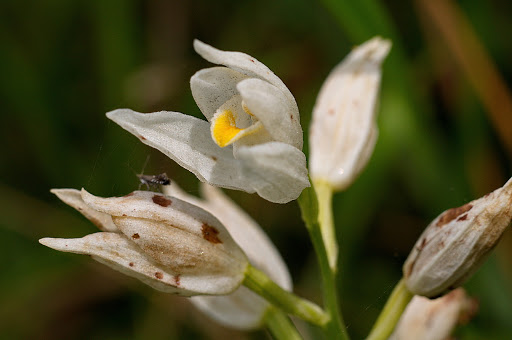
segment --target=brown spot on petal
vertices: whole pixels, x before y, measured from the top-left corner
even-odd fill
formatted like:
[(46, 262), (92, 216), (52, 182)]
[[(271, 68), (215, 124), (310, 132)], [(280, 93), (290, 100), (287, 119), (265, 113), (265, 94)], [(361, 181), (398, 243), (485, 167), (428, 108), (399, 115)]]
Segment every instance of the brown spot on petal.
[(254, 63), (255, 62), (254, 59), (250, 59), (250, 61)]
[(132, 239), (139, 239), (140, 237), (141, 236), (137, 233), (136, 233), (132, 235)]
[(134, 195), (134, 192), (132, 192), (128, 194), (122, 197), (129, 197)]
[(328, 111), (329, 116), (330, 115), (334, 115), (335, 114), (335, 110), (332, 108), (331, 107)]
[(218, 237), (219, 231), (215, 228), (205, 223), (205, 224), (202, 225), (202, 234), (204, 239), (211, 243), (217, 244), (218, 243), (222, 243), (222, 242)]
[(176, 275), (175, 277), (174, 275), (174, 281), (176, 286), (180, 286), (180, 275)]
[(448, 210), (441, 216), (436, 224), (437, 227), (441, 227), (455, 219), (459, 216), (469, 211), (473, 206), (469, 203), (460, 207), (454, 208)]
[(132, 263), (131, 261), (129, 264), (130, 267), (133, 267), (134, 265), (133, 261)]
[(156, 278), (161, 280), (162, 278), (163, 280), (163, 273), (159, 272), (156, 272), (155, 275)]
[(212, 160), (217, 161), (217, 157), (213, 156), (211, 156)]
[(423, 249), (425, 246), (427, 242), (426, 238), (423, 238), (420, 244), (417, 248), (418, 251), (424, 250)]
[(122, 214), (123, 218), (124, 217), (128, 216), (126, 214)]
[(463, 215), (458, 218), (457, 217), (457, 221), (463, 221), (467, 219), (468, 215), (467, 213)]
[(171, 200), (163, 196), (158, 195), (154, 195), (152, 198), (152, 200), (154, 203), (159, 205), (163, 207), (168, 207), (172, 202)]
[(146, 140), (146, 138), (141, 135), (138, 137), (142, 140)]

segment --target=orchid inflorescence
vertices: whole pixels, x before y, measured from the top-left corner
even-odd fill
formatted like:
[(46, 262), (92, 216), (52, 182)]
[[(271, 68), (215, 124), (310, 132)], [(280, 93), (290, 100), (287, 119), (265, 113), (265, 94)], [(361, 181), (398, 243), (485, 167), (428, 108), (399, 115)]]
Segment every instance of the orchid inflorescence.
[[(280, 79), (261, 62), (244, 53), (222, 51), (196, 40), (193, 47), (205, 59), (220, 66), (204, 69), (193, 75), (190, 81), (193, 97), (207, 121), (177, 112), (139, 113), (126, 108), (107, 112), (108, 117), (146, 144), (155, 148), (195, 175), (202, 183), (202, 198), (190, 195), (179, 188), (175, 181), (160, 183), (162, 192), (136, 191), (122, 197), (100, 198), (82, 189), (52, 189), (62, 201), (76, 209), (97, 226), (101, 231), (78, 239), (42, 238), (40, 243), (57, 250), (87, 255), (160, 291), (191, 297), (192, 303), (215, 320), (229, 327), (250, 330), (267, 326), (276, 338), (292, 339), (301, 337), (285, 314), (292, 314), (322, 328), (329, 339), (349, 339), (339, 308), (336, 287), (338, 246), (332, 212), (332, 195), (349, 187), (368, 163), (378, 137), (377, 118), (382, 63), (390, 51), (390, 41), (376, 37), (354, 49), (330, 74), (321, 89), (314, 108), (310, 132), (309, 179), (298, 107), (292, 94)], [(368, 339), (402, 339), (412, 336), (446, 338), (454, 328), (460, 312), (467, 309), (470, 300), (461, 288), (435, 301), (417, 296), (438, 297), (460, 286), (482, 263), (511, 221), (512, 185), (511, 179), (505, 186), (485, 197), (445, 212), (433, 221), (418, 240), (404, 266), (404, 277), (396, 287), (369, 335)], [(255, 193), (273, 203), (286, 203), (297, 199), (319, 260), (323, 282), (324, 308), (294, 294), (290, 274), (278, 251), (258, 224), (217, 187)], [(445, 316), (428, 321), (424, 316), (432, 310), (442, 310)], [(414, 295), (417, 294), (402, 317), (402, 313)], [(433, 321), (442, 326), (432, 328)], [(456, 293), (458, 298), (447, 298)]]

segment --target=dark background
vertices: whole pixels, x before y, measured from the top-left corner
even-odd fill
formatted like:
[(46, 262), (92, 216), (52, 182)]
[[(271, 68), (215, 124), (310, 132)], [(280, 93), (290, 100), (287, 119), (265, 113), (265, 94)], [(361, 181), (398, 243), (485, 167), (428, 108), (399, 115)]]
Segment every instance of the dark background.
[[(0, 339), (215, 339), (259, 339), (264, 332), (239, 333), (214, 324), (182, 298), (161, 294), (86, 257), (53, 251), (36, 242), (41, 237), (79, 237), (96, 231), (94, 226), (48, 192), (50, 188), (85, 188), (96, 195), (120, 196), (138, 188), (136, 173), (140, 173), (148, 156), (145, 174), (166, 173), (190, 193), (197, 193), (197, 178), (105, 118), (104, 113), (125, 106), (141, 112), (168, 110), (201, 116), (190, 94), (189, 79), (199, 69), (211, 66), (192, 51), (194, 37), (221, 49), (243, 51), (259, 59), (284, 80), (297, 100), (306, 137), (315, 96), (328, 73), (354, 46), (377, 34), (393, 40), (394, 46), (384, 68), (378, 144), (368, 168), (348, 191), (335, 196), (334, 205), (341, 250), (340, 287), (344, 317), (354, 339), (364, 338), (401, 273), (401, 265), (423, 228), (443, 210), (466, 203), (504, 184), (511, 174), (512, 138), (512, 104), (510, 89), (512, 79), (511, 3), (507, 1), (341, 1), (329, 0), (199, 1), (127, 0), (81, 1), (50, 0), (45, 2), (4, 0), (0, 4), (0, 140), (2, 147), (0, 162)], [(285, 205), (271, 204), (254, 195), (229, 191), (230, 195), (256, 219), (276, 243), (291, 270), (297, 294), (321, 302), (316, 262), (296, 202)], [(469, 293), (480, 301), (480, 310), (470, 324), (456, 330), (463, 339), (505, 339), (512, 335), (512, 235), (508, 231), (490, 259), (466, 285)], [(315, 330), (301, 324), (305, 333), (315, 334)]]

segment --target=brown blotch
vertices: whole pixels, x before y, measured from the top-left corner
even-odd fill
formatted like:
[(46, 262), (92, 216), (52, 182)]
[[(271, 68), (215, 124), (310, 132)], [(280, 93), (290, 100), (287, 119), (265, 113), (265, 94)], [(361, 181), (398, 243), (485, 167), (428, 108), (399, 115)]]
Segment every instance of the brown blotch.
[(132, 263), (131, 261), (129, 264), (130, 267), (133, 267), (134, 265), (133, 261)]
[(137, 233), (136, 233), (132, 235), (132, 239), (139, 239), (140, 237), (141, 236)]
[(463, 215), (458, 218), (457, 217), (457, 221), (463, 221), (467, 219), (468, 215), (469, 214), (465, 214)]
[(417, 248), (418, 251), (424, 250), (423, 249), (425, 246), (427, 242), (426, 238), (423, 238), (420, 244)]
[(168, 207), (172, 202), (171, 200), (163, 196), (158, 195), (154, 195), (152, 198), (152, 200), (154, 203), (159, 205), (163, 207)]
[(334, 115), (335, 114), (335, 110), (332, 108), (331, 107), (328, 111), (329, 116), (330, 115)]
[(180, 286), (180, 275), (176, 275), (175, 277), (174, 275), (174, 281), (176, 286)]
[(255, 62), (254, 59), (250, 59), (250, 61), (254, 63)]
[(294, 121), (293, 120), (293, 115), (290, 115), (290, 120)]
[(123, 218), (124, 217), (128, 216), (126, 214), (122, 214)]
[(142, 140), (146, 140), (146, 138), (141, 135), (138, 137)]
[(155, 275), (156, 278), (161, 280), (162, 278), (163, 280), (163, 273), (159, 272), (156, 272)]
[(128, 194), (122, 197), (129, 197), (134, 195), (134, 192), (132, 192)]
[(217, 161), (217, 157), (213, 156), (211, 156), (212, 160)]
[(222, 242), (218, 237), (219, 231), (215, 228), (205, 223), (202, 226), (202, 234), (204, 239), (211, 243), (217, 244), (218, 243), (222, 243)]
[(459, 216), (469, 211), (473, 206), (469, 203), (460, 207), (450, 209), (447, 211), (441, 216), (436, 224), (437, 227), (441, 227), (455, 219)]

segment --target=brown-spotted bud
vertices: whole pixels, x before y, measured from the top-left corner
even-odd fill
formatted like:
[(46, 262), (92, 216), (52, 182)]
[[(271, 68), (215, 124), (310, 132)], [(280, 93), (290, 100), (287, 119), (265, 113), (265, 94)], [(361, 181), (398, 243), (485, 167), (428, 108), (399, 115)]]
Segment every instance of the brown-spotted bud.
[(403, 269), (407, 287), (412, 293), (429, 297), (434, 297), (459, 286), (476, 271), (490, 253), (511, 221), (512, 215), (512, 178), (504, 186), (481, 198), (470, 202), (460, 207), (447, 210), (435, 219), (426, 229), (418, 240), (404, 264)]
[(156, 289), (166, 292), (187, 296), (205, 294), (227, 294), (239, 287), (243, 280), (248, 263), (246, 255), (233, 240), (226, 229), (213, 215), (201, 208), (176, 198), (150, 192), (136, 191), (124, 197), (103, 198), (94, 196), (82, 189), (81, 195), (77, 190), (65, 189), (54, 191), (63, 201), (78, 209), (88, 218), (97, 222), (102, 230), (108, 230), (76, 239), (61, 239), (47, 238), (41, 239), (40, 243), (57, 250), (74, 253), (91, 255), (94, 259), (130, 276), (134, 277)]

